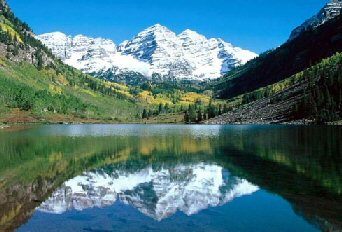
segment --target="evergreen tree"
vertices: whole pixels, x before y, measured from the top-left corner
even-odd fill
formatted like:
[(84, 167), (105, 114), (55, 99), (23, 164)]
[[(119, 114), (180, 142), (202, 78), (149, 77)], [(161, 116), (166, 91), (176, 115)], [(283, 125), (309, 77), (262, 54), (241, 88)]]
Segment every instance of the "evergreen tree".
[(189, 121), (192, 122), (196, 122), (197, 116), (196, 112), (195, 107), (194, 105), (190, 105), (189, 108), (188, 112), (189, 116)]
[(216, 117), (216, 111), (215, 107), (212, 103), (212, 99), (209, 103), (208, 110), (208, 118), (210, 119)]
[(163, 112), (163, 108), (164, 108), (162, 103), (160, 103), (158, 109), (159, 114), (162, 114)]
[(142, 119), (144, 119), (148, 118), (148, 114), (146, 109), (144, 109), (142, 115)]
[(186, 123), (190, 123), (190, 119), (188, 111), (186, 111), (184, 115), (184, 122)]
[(148, 118), (151, 118), (153, 115), (153, 111), (151, 110), (149, 110), (148, 114)]
[(170, 107), (168, 103), (167, 102), (164, 108), (165, 113), (169, 113), (170, 111)]
[(199, 122), (203, 121), (203, 115), (201, 109), (199, 109), (197, 117), (197, 122)]

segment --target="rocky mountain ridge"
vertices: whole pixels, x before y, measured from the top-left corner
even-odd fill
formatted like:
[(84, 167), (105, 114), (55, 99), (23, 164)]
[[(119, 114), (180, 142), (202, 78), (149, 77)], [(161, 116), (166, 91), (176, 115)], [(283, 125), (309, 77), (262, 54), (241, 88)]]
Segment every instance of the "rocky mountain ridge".
[(341, 14), (342, 6), (342, 0), (332, 0), (324, 6), (318, 13), (309, 19), (307, 20), (301, 25), (293, 30), (290, 36), (290, 40), (292, 40), (296, 38), (305, 31), (314, 29), (332, 19), (340, 15)]
[(255, 58), (257, 54), (234, 46), (220, 39), (208, 39), (202, 35), (190, 30), (186, 30), (178, 35), (160, 24), (157, 24), (139, 33), (131, 40), (125, 41), (119, 45), (115, 45), (113, 41), (107, 39), (97, 38), (92, 38), (80, 35), (74, 37), (66, 35), (60, 32), (49, 33), (37, 36), (52, 52), (68, 64), (87, 73), (95, 74), (96, 76), (108, 79), (108, 71), (114, 75), (124, 74), (130, 72), (137, 73), (149, 78), (155, 75), (184, 80), (204, 80), (217, 78), (234, 68), (245, 63), (251, 59)]

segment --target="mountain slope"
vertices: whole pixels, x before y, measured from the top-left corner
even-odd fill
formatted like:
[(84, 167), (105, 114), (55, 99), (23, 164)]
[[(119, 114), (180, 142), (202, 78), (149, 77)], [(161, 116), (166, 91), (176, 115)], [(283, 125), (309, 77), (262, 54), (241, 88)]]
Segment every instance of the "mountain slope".
[(238, 48), (220, 39), (208, 39), (194, 31), (187, 30), (178, 35), (165, 27), (157, 24), (139, 33), (132, 40), (126, 41), (119, 45), (115, 45), (113, 41), (99, 38), (95, 39), (79, 35), (74, 37), (67, 36), (59, 32), (43, 34), (36, 37), (52, 50), (52, 52), (60, 58), (66, 63), (86, 73), (90, 73), (96, 76), (112, 80), (115, 80), (115, 76), (121, 75), (129, 73), (139, 75), (149, 79), (153, 76), (157, 75), (162, 77), (192, 80), (201, 80), (217, 78), (234, 68), (256, 57), (258, 55), (249, 51)]
[(331, 56), (338, 52), (342, 52), (342, 19), (339, 15), (338, 17), (327, 22), (316, 29), (311, 31), (306, 31), (296, 38), (286, 43), (275, 50), (264, 53), (257, 58), (249, 62), (245, 65), (234, 70), (217, 82), (215, 87), (218, 91), (220, 96), (224, 98), (229, 98), (252, 91), (264, 86), (275, 83), (289, 77), (294, 74), (299, 72), (319, 62), (323, 59)]
[(329, 58), (324, 60), (318, 64), (291, 77), (272, 85), (239, 96), (229, 101), (231, 111), (214, 119), (208, 121), (208, 123), (218, 124), (237, 123), (261, 123), (259, 124), (293, 122), (301, 123), (305, 122), (310, 123), (323, 123), (336, 121), (342, 119), (342, 53), (339, 53)]
[(342, 0), (332, 0), (332, 1), (328, 3), (320, 10), (318, 14), (312, 17), (306, 21), (300, 26), (294, 29), (291, 34), (290, 36), (290, 40), (294, 39), (304, 32), (310, 30), (312, 30), (332, 19), (340, 15), (341, 14), (342, 6)]

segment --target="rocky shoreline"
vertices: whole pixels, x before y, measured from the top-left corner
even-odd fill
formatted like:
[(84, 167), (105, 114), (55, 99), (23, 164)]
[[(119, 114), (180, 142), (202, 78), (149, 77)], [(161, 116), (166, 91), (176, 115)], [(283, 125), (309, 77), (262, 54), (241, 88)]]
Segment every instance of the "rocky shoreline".
[[(256, 120), (240, 121), (236, 121), (228, 122), (224, 120), (219, 119), (215, 119), (217, 120), (213, 120), (207, 121), (203, 124), (208, 125), (315, 125), (315, 123), (310, 120), (300, 120), (283, 122), (275, 121), (270, 121)], [(327, 125), (338, 125), (340, 124), (336, 124), (332, 123)]]
[(205, 124), (217, 124), (221, 125), (228, 124), (281, 124), (304, 125), (314, 124), (314, 121), (310, 119), (295, 119), (291, 118), (290, 113), (293, 109), (294, 106), (297, 101), (296, 97), (291, 97), (291, 98), (281, 102), (277, 103), (270, 103), (271, 101), (268, 97), (242, 106), (232, 111), (214, 118), (206, 121)]
[(265, 97), (247, 104), (239, 106), (231, 111), (227, 113), (206, 121), (205, 124), (217, 124), (221, 125), (226, 124), (274, 124), (297, 125), (309, 125), (316, 124), (312, 118), (295, 118), (293, 112), (296, 107), (300, 103), (303, 98), (303, 91), (307, 88), (309, 84), (307, 80), (303, 80), (269, 97)]

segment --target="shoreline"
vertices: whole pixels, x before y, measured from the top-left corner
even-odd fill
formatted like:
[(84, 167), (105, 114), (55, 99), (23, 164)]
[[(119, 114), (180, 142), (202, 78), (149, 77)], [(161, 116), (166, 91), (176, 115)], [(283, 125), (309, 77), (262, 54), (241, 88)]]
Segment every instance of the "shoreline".
[(291, 122), (241, 122), (221, 123), (207, 122), (191, 124), (181, 123), (169, 123), (161, 122), (159, 123), (155, 122), (151, 123), (145, 122), (111, 122), (107, 121), (87, 122), (81, 122), (77, 121), (73, 122), (40, 122), (34, 121), (32, 122), (4, 123), (0, 123), (0, 130), (3, 130), (16, 127), (25, 126), (30, 126), (53, 125), (185, 125), (183, 126), (189, 125), (216, 126), (214, 125), (221, 126), (240, 126), (247, 125), (254, 126), (252, 125), (266, 126), (275, 125), (282, 126), (286, 125), (293, 126), (342, 126), (342, 121), (331, 122), (324, 124), (307, 123), (295, 121)]

